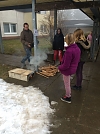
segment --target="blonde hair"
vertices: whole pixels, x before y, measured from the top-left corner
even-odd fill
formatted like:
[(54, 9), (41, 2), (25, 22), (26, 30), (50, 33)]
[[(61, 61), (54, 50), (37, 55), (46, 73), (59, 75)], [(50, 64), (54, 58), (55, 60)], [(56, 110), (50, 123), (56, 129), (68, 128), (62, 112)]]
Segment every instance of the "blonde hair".
[(75, 42), (76, 42), (80, 40), (86, 41), (86, 39), (84, 33), (82, 29), (78, 29), (74, 31), (74, 36)]
[(65, 36), (65, 42), (69, 45), (74, 43), (74, 37), (72, 33), (68, 34)]

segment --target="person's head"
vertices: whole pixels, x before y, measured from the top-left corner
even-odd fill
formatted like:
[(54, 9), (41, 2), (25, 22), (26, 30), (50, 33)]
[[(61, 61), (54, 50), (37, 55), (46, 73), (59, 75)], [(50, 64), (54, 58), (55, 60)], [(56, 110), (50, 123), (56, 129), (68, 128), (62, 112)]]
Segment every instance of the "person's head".
[(75, 41), (81, 40), (85, 40), (85, 38), (84, 33), (82, 29), (78, 29), (74, 31), (74, 37)]
[(69, 45), (74, 43), (74, 37), (72, 33), (70, 33), (66, 35), (64, 41), (65, 39), (65, 41), (68, 45), (69, 47)]
[(61, 28), (58, 28), (57, 30), (57, 34), (62, 34), (62, 32)]
[(23, 26), (24, 30), (28, 30), (29, 28), (29, 24), (28, 23), (24, 23)]
[(92, 31), (90, 31), (90, 35), (92, 35)]

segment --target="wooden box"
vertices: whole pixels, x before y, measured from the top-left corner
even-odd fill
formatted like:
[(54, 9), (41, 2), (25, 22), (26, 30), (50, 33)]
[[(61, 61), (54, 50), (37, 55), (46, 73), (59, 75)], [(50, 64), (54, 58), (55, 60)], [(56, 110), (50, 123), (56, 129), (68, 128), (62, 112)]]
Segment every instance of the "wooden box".
[(29, 81), (29, 79), (33, 76), (34, 72), (33, 71), (24, 69), (17, 68), (9, 71), (8, 70), (9, 77), (13, 78), (24, 81)]

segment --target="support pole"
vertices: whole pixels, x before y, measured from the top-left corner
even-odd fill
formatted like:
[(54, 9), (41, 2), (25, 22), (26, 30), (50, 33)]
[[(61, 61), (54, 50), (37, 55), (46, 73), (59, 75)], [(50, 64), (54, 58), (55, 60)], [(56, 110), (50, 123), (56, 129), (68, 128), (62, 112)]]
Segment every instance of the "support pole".
[(98, 38), (97, 43), (97, 51), (99, 48), (99, 43), (100, 31), (100, 23), (98, 19), (97, 31), (97, 40)]
[(98, 44), (100, 48), (100, 23), (99, 21), (99, 25), (98, 32), (99, 30), (98, 35)]
[(92, 38), (93, 36), (91, 47), (91, 59), (94, 60), (95, 56), (95, 52), (96, 42), (97, 30), (97, 22), (98, 21), (94, 20), (93, 29)]
[(99, 51), (98, 50), (98, 32), (99, 24), (98, 26), (98, 21), (97, 19), (96, 26), (96, 39), (95, 48), (95, 52)]
[(34, 39), (34, 56), (36, 56), (37, 50), (37, 38), (35, 34), (36, 30), (37, 30), (37, 26), (36, 15), (35, 8), (36, 0), (32, 0), (32, 17), (33, 25)]
[(0, 45), (1, 53), (4, 53), (4, 47), (2, 43), (2, 37), (1, 28), (1, 24), (0, 27)]
[(94, 45), (94, 41), (95, 29), (95, 22), (94, 20), (93, 25), (92, 37), (92, 41), (90, 51), (90, 58), (93, 60), (94, 55), (93, 50)]
[(55, 35), (57, 28), (57, 9), (55, 9), (54, 12), (54, 35)]

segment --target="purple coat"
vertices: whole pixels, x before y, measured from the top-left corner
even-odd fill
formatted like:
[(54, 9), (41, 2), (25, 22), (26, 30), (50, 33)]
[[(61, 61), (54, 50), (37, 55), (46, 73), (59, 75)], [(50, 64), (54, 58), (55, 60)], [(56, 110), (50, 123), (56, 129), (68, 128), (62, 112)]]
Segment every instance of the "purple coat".
[(58, 67), (59, 71), (66, 76), (71, 75), (76, 73), (76, 71), (78, 64), (80, 60), (80, 55), (81, 53), (79, 47), (78, 48), (77, 44), (71, 44), (70, 46), (66, 47), (66, 50), (63, 57), (61, 65)]

